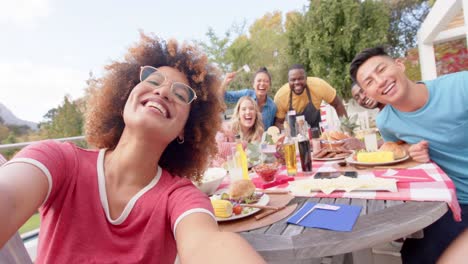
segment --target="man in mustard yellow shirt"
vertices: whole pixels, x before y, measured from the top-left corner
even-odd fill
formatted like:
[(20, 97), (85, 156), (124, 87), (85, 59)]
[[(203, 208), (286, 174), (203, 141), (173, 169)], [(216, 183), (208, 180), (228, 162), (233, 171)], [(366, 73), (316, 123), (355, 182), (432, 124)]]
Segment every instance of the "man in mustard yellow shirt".
[(296, 115), (303, 115), (311, 127), (318, 127), (321, 121), (320, 112), (320, 105), (323, 100), (333, 106), (339, 116), (348, 116), (340, 97), (336, 95), (336, 90), (325, 81), (319, 78), (313, 77), (306, 77), (305, 68), (301, 65), (296, 64), (291, 66), (288, 72), (288, 83), (282, 86), (277, 92), (274, 98), (274, 101), (277, 106), (275, 125), (283, 129), (283, 123), (289, 110), (295, 110)]

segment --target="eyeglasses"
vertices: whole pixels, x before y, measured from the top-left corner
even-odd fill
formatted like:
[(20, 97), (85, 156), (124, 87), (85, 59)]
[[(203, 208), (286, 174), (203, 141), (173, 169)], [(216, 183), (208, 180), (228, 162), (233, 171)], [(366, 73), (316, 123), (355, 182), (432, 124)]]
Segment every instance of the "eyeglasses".
[[(167, 79), (165, 75), (156, 68), (151, 66), (142, 66), (140, 70), (140, 82), (146, 81), (152, 84), (157, 88), (161, 87), (165, 83)], [(181, 103), (189, 104), (194, 101), (197, 97), (195, 91), (190, 87), (185, 84), (178, 82), (173, 82), (170, 88), (172, 95), (174, 95), (178, 102), (183, 102)]]

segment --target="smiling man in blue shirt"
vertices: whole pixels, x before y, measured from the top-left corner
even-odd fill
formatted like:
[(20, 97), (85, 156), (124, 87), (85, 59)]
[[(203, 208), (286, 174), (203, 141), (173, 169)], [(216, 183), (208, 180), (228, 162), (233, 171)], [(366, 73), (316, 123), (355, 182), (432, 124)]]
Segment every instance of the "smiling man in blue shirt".
[(404, 72), (406, 67), (401, 60), (392, 58), (386, 54), (382, 47), (378, 47), (364, 50), (353, 59), (350, 68), (351, 77), (365, 92), (368, 96), (381, 103), (386, 105), (377, 116), (377, 125), (385, 141), (393, 141), (402, 140), (408, 143), (408, 152), (413, 159), (420, 162), (434, 161), (444, 170), (454, 183), (462, 212), (462, 222), (454, 222), (450, 211), (432, 224), (424, 229), (424, 239), (406, 239), (402, 249), (402, 257), (403, 263), (435, 263), (442, 252), (456, 236), (468, 227), (468, 113), (468, 71), (450, 74), (431, 80), (416, 83), (408, 79)]

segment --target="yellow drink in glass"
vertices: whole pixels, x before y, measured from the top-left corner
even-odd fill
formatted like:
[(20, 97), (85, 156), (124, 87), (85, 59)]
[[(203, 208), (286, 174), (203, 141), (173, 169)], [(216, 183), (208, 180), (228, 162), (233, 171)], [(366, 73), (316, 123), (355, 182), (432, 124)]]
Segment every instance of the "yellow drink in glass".
[(297, 174), (297, 168), (296, 153), (295, 144), (293, 143), (291, 144), (287, 144), (283, 146), (284, 148), (284, 153), (286, 166), (288, 175), (292, 176)]

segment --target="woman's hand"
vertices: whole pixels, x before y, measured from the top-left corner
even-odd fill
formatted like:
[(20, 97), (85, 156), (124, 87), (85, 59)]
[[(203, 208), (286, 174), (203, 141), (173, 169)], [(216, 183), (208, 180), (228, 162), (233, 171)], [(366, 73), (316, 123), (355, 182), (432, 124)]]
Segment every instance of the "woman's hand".
[(412, 159), (418, 162), (425, 163), (430, 161), (428, 147), (429, 147), (429, 143), (427, 141), (423, 140), (418, 143), (409, 146), (408, 151), (409, 155), (413, 158)]
[(211, 263), (215, 264), (246, 263), (259, 264), (266, 263), (247, 241), (237, 234), (230, 232), (223, 232), (219, 231), (217, 224), (213, 218), (207, 214), (203, 213), (193, 213), (184, 217), (177, 226), (176, 233), (177, 250), (180, 258), (180, 263)]
[(237, 73), (235, 72), (230, 72), (232, 73), (227, 73), (222, 83), (222, 86), (223, 90), (226, 90), (227, 87), (230, 83), (235, 77)]

